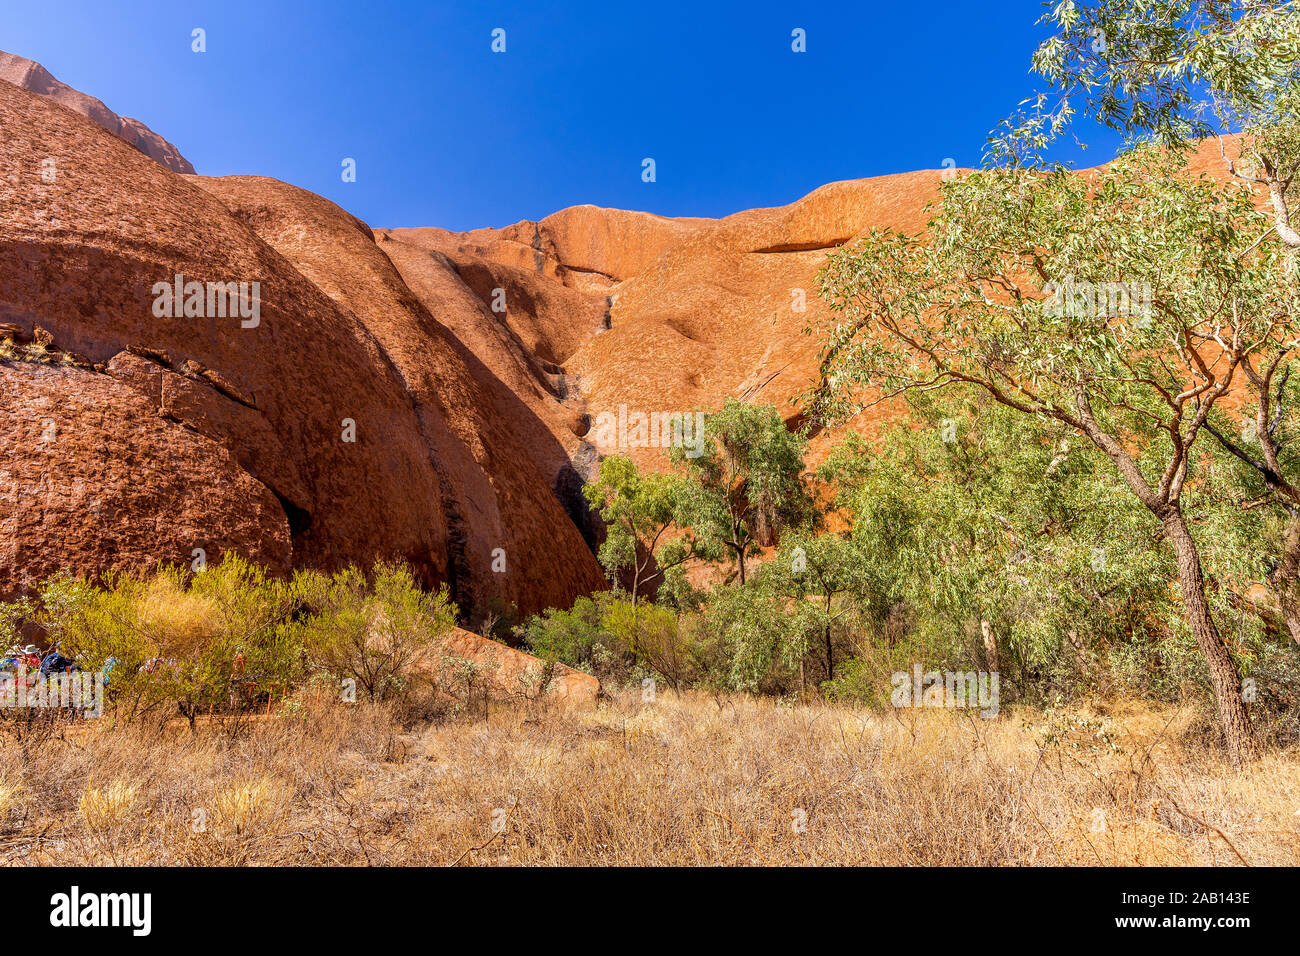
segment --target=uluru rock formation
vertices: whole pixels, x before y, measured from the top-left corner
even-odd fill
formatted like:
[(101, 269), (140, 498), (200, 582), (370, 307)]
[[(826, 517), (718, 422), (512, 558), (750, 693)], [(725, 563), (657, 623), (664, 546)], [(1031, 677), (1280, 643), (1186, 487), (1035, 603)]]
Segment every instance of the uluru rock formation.
[[(13, 593), (66, 566), (87, 573), (162, 561), (189, 562), (195, 548), (212, 557), (233, 547), (273, 565), (331, 568), (383, 558), (407, 560), (426, 583), (447, 582), (466, 612), (512, 603), (523, 613), (563, 604), (604, 584), (592, 552), (523, 443), (551, 432), (525, 423), (526, 409), (417, 301), (362, 223), (320, 198), (273, 181), (239, 178), (214, 184), (176, 175), (54, 100), (0, 82), (0, 121), (9, 168), (23, 171), (0, 182), (0, 319), (13, 343), (0, 359), (5, 374), (0, 401), (0, 484), (9, 484), (0, 516), (0, 593)], [(259, 283), (257, 324), (234, 317), (159, 316), (157, 288), (181, 275), (187, 283)], [(53, 182), (40, 175), (45, 158), (55, 161)]]
[[(818, 340), (803, 333), (828, 315), (817, 293), (817, 274), (828, 252), (877, 225), (917, 231), (926, 223), (925, 207), (938, 197), (942, 171), (934, 170), (828, 184), (786, 207), (749, 210), (721, 219), (671, 219), (644, 213), (580, 206), (560, 211), (540, 221), (460, 233), (430, 228), (381, 230), (397, 268), (424, 268), (431, 257), (444, 257), (486, 303), (491, 289), (506, 288), (504, 323), (563, 368), (566, 389), (589, 427), (601, 414), (712, 411), (729, 397), (776, 405), (791, 424), (799, 422), (801, 411), (793, 401), (816, 380)], [(667, 467), (667, 449), (652, 446), (598, 448), (599, 453), (623, 452), (648, 469)], [(825, 452), (830, 441), (825, 437), (814, 443), (814, 458)]]
[[(580, 492), (604, 454), (626, 450), (648, 467), (666, 467), (666, 448), (595, 447), (589, 439), (601, 412), (712, 410), (728, 396), (783, 404), (813, 380), (816, 343), (801, 333), (816, 312), (815, 275), (827, 250), (876, 223), (916, 227), (937, 190), (938, 172), (828, 185), (790, 206), (708, 221), (581, 206), (508, 227), (457, 233), (435, 228), (375, 230), (318, 196), (271, 179), (179, 177), (115, 140), (91, 100), (26, 67), (22, 79), (42, 96), (0, 82), (0, 117), (12, 166), (30, 172), (0, 183), (0, 321), (9, 329), (0, 410), (5, 445), (0, 592), (14, 593), (64, 566), (91, 573), (236, 549), (274, 567), (334, 567), (384, 558), (404, 559), (429, 585), (446, 582), (467, 616), (513, 605), (522, 613), (563, 605), (605, 585), (593, 552), (599, 535)], [(180, 275), (186, 283), (258, 283), (259, 321), (156, 310), (154, 289)], [(51, 183), (37, 173), (48, 157), (58, 172)], [(40, 441), (52, 420), (54, 442)]]
[(0, 79), (26, 90), (48, 97), (94, 121), (141, 152), (177, 173), (193, 174), (195, 169), (173, 144), (136, 119), (119, 116), (98, 99), (83, 93), (59, 81), (37, 62), (5, 52), (0, 51)]
[[(525, 295), (507, 295), (508, 310), (503, 320), (525, 340), (537, 340), (562, 367), (571, 405), (590, 424), (602, 413), (713, 411), (730, 398), (776, 406), (792, 428), (804, 420), (800, 397), (817, 381), (820, 338), (804, 330), (821, 328), (832, 316), (818, 294), (818, 274), (828, 253), (878, 227), (915, 234), (924, 231), (946, 170), (928, 170), (831, 183), (786, 206), (743, 211), (721, 219), (671, 219), (645, 213), (581, 206), (563, 210), (541, 220), (460, 233), (431, 228), (381, 230), (381, 236), (403, 253), (393, 258), (399, 267), (440, 255), (466, 276), (490, 273), (497, 287), (523, 286)], [(895, 414), (899, 403), (885, 402), (831, 433), (814, 433), (808, 458), (816, 465), (849, 429), (868, 433)], [(1209, 140), (1190, 155), (1190, 172), (1222, 178), (1226, 175), (1217, 140)], [(651, 445), (594, 449), (631, 455), (642, 468), (668, 468), (667, 450)], [(489, 280), (476, 278), (469, 283), (481, 297)], [(593, 332), (591, 315), (603, 308), (603, 324)], [(564, 294), (563, 309), (551, 304)], [(1229, 155), (1237, 148), (1228, 137)]]
[[(0, 597), (22, 591), (63, 567), (90, 574), (237, 550), (273, 568), (333, 568), (385, 558), (405, 560), (429, 586), (446, 582), (466, 617), (564, 606), (606, 584), (593, 554), (600, 535), (581, 495), (604, 453), (627, 452), (646, 468), (668, 468), (666, 447), (597, 446), (594, 424), (602, 414), (711, 411), (730, 397), (776, 405), (793, 427), (803, 419), (797, 398), (816, 380), (818, 339), (803, 333), (827, 317), (816, 278), (828, 252), (875, 226), (921, 231), (942, 179), (939, 170), (828, 184), (786, 207), (745, 211), (716, 221), (580, 206), (500, 229), (372, 228), (325, 199), (276, 180), (253, 176), (193, 177), (105, 122), (96, 101), (59, 84), (29, 61), (2, 55), (0, 72), (37, 92), (0, 81), (0, 124), (8, 174), (0, 183)], [(255, 288), (255, 320), (211, 292), (216, 282)], [(1216, 145), (1204, 145), (1193, 166), (1223, 175)], [(839, 435), (815, 435), (811, 459), (816, 463)], [(200, 283), (196, 310), (181, 309), (188, 282)], [(180, 281), (183, 294), (161, 309), (158, 292)], [(887, 406), (850, 425), (868, 431)]]

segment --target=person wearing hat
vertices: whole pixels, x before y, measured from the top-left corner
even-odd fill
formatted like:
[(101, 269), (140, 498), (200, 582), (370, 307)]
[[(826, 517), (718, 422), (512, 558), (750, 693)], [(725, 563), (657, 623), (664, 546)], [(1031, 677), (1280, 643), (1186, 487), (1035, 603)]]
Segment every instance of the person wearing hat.
[(26, 668), (30, 671), (39, 671), (41, 660), (39, 648), (32, 644), (28, 644), (22, 651), (21, 656), (21, 661)]

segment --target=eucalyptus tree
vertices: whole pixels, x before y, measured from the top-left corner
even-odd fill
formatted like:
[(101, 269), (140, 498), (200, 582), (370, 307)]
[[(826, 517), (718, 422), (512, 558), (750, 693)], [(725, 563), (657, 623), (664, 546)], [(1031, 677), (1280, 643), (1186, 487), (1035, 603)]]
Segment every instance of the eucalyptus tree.
[[(832, 258), (822, 288), (840, 313), (824, 351), (823, 411), (833, 411), (862, 387), (935, 388), (956, 380), (972, 383), (1013, 409), (1077, 429), (1109, 457), (1137, 499), (1157, 518), (1176, 555), (1184, 613), (1207, 663), (1229, 752), (1237, 763), (1256, 752), (1235, 668), (1207, 602), (1200, 550), (1188, 527), (1181, 500), (1202, 432), (1223, 435), (1208, 421), (1235, 388), (1254, 389), (1257, 455), (1238, 456), (1263, 472), (1275, 494), (1289, 497), (1296, 485), (1283, 479), (1269, 402), (1277, 377), (1298, 346), (1293, 258), (1300, 236), (1291, 225), (1288, 195), (1300, 163), (1300, 17), (1292, 0), (1058, 0), (1042, 19), (1055, 32), (1034, 52), (1033, 65), (1050, 87), (1024, 103), (991, 140), (983, 171), (943, 189), (943, 206), (925, 239), (878, 232)], [(1088, 177), (1071, 174), (1049, 158), (1051, 144), (1070, 129), (1079, 112), (1123, 132), (1135, 151)], [(1239, 133), (1234, 161), (1222, 150), (1227, 186), (1189, 174), (1184, 160), (1189, 138), (1222, 132)], [(1283, 606), (1293, 605), (1300, 562), (1300, 528), (1293, 519), (1271, 580)], [(1267, 194), (1272, 212), (1257, 209), (1258, 190)]]
[(1235, 762), (1253, 756), (1255, 747), (1236, 669), (1207, 601), (1200, 551), (1183, 511), (1182, 496), (1208, 416), (1241, 379), (1243, 362), (1287, 348), (1294, 335), (1294, 287), (1286, 278), (1284, 250), (1255, 243), (1260, 219), (1249, 189), (1191, 175), (1178, 153), (1148, 145), (1135, 148), (1091, 175), (1013, 164), (983, 170), (944, 185), (941, 205), (923, 236), (878, 229), (829, 257), (820, 286), (834, 314), (822, 352), (822, 380), (812, 405), (817, 416), (840, 419), (878, 396), (963, 382), (982, 389), (1001, 404), (1042, 421), (1054, 420), (1087, 437), (1113, 464), (1129, 489), (1157, 520), (1176, 557), (1184, 614), (1209, 671), (1227, 744)]
[(584, 487), (584, 495), (598, 511), (606, 526), (606, 536), (598, 551), (598, 558), (612, 579), (616, 580), (621, 572), (628, 572), (631, 580), (631, 604), (635, 606), (643, 589), (658, 585), (671, 575), (680, 573), (688, 561), (698, 557), (717, 556), (689, 530), (683, 517), (687, 500), (685, 480), (678, 475), (657, 473), (642, 474), (632, 460), (625, 456), (612, 456), (602, 461), (598, 479)]
[[(1241, 236), (1243, 253), (1258, 244), (1300, 249), (1300, 233), (1293, 222), (1294, 183), (1300, 162), (1300, 11), (1293, 0), (1106, 0), (1088, 4), (1064, 0), (1050, 5), (1042, 20), (1053, 32), (1037, 49), (1032, 65), (1050, 86), (1013, 118), (991, 142), (990, 159), (1044, 166), (1047, 147), (1073, 124), (1076, 111), (1121, 132), (1130, 140), (1153, 138), (1171, 148), (1187, 149), (1196, 138), (1233, 133), (1230, 143), (1219, 142), (1224, 172), (1268, 200), (1269, 213), (1254, 224), (1255, 233)], [(1262, 479), (1278, 528), (1267, 581), (1274, 598), (1268, 614), (1280, 616), (1293, 639), (1300, 645), (1300, 464), (1293, 449), (1286, 446), (1290, 368), (1297, 340), (1290, 330), (1268, 350), (1245, 354), (1239, 365), (1243, 388), (1252, 396), (1242, 430), (1209, 424), (1215, 439)], [(1278, 280), (1289, 283), (1294, 275), (1289, 271)]]
[(860, 612), (875, 589), (862, 553), (848, 537), (831, 532), (820, 534), (802, 532), (783, 544), (780, 550), (762, 569), (760, 582), (787, 602), (787, 611), (796, 622), (797, 629), (804, 634), (803, 645), (811, 650), (815, 640), (824, 665), (827, 680), (834, 680), (836, 660), (835, 631), (859, 624)]
[(672, 449), (673, 462), (684, 465), (688, 482), (684, 490), (686, 519), (703, 547), (722, 547), (734, 557), (738, 581), (743, 585), (747, 579), (747, 559), (759, 555), (761, 539), (810, 521), (814, 510), (803, 477), (806, 437), (788, 430), (775, 407), (751, 405), (729, 398), (721, 409), (705, 419), (705, 446), (701, 454), (693, 456), (680, 446)]
[(1180, 612), (1168, 586), (1175, 575), (1172, 558), (1151, 533), (1150, 518), (1095, 447), (1059, 421), (1038, 421), (994, 401), (978, 390), (959, 387), (932, 393), (912, 392), (907, 414), (877, 442), (846, 440), (821, 471), (837, 490), (835, 507), (850, 523), (858, 574), (868, 583), (857, 599), (858, 616), (877, 640), (904, 641), (936, 665), (968, 668), (982, 650), (991, 669), (1001, 660), (1002, 680), (1024, 695), (1082, 690), (1110, 658), (1122, 662), (1120, 677), (1148, 692), (1189, 678), (1182, 670), (1163, 681), (1149, 680), (1129, 668), (1158, 655), (1181, 660), (1184, 637), (1178, 627)]

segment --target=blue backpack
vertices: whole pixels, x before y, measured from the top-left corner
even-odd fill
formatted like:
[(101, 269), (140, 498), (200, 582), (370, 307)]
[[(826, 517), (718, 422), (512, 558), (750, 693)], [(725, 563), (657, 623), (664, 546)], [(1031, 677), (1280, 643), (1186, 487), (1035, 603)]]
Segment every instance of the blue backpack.
[(53, 651), (41, 662), (40, 673), (42, 677), (48, 677), (51, 672), (58, 673), (62, 673), (66, 670), (74, 665), (73, 661), (56, 651)]

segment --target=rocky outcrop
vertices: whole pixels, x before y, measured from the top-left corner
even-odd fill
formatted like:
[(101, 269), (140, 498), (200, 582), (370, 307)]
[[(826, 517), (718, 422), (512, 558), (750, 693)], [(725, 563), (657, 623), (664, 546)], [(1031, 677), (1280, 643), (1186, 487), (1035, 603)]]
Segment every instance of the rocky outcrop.
[(138, 120), (117, 115), (101, 101), (64, 84), (51, 75), (41, 64), (25, 58), (0, 51), (0, 79), (34, 93), (47, 97), (89, 118), (143, 153), (174, 172), (191, 175), (196, 171), (191, 163), (181, 155), (176, 147)]
[[(374, 229), (315, 194), (260, 176), (182, 177), (174, 148), (20, 58), (0, 55), (0, 85), (0, 125), (9, 174), (0, 185), (0, 596), (22, 589), (60, 566), (91, 573), (238, 549), (275, 568), (333, 568), (385, 558), (403, 560), (430, 586), (446, 582), (467, 617), (564, 606), (605, 583), (592, 552), (601, 533), (581, 494), (604, 452), (628, 452), (646, 469), (668, 468), (668, 448), (595, 446), (592, 426), (602, 414), (713, 411), (730, 398), (775, 405), (793, 427), (802, 422), (801, 396), (816, 381), (819, 338), (804, 333), (831, 318), (816, 291), (827, 253), (874, 227), (920, 232), (940, 191), (940, 170), (831, 183), (788, 205), (709, 220), (579, 206), (497, 230)], [(178, 275), (200, 283), (257, 283), (257, 316), (158, 308), (156, 285), (167, 288)], [(1216, 143), (1206, 143), (1193, 157), (1193, 170), (1224, 175)], [(868, 434), (895, 409), (881, 403), (847, 426)], [(816, 464), (838, 441), (844, 430), (814, 435), (809, 463)], [(58, 174), (41, 175), (47, 158)]]
[[(319, 196), (268, 178), (239, 176), (195, 181), (294, 265), (300, 273), (359, 321), (382, 351), (411, 402), (422, 442), (435, 471), (449, 530), (450, 582), (461, 607), (484, 608), (496, 604), (531, 609), (562, 605), (575, 594), (602, 588), (604, 580), (587, 544), (556, 494), (556, 476), (570, 461), (567, 447), (577, 447), (577, 439), (558, 417), (547, 424), (537, 416), (559, 414), (542, 383), (521, 370), (506, 386), (498, 374), (507, 372), (497, 360), (506, 343), (467, 348), (461, 336), (482, 316), (482, 304), (469, 292), (455, 287), (425, 298), (416, 295), (366, 225)], [(522, 369), (530, 370), (525, 349), (518, 354)]]
[(423, 665), (437, 675), (443, 668), (454, 667), (456, 659), (469, 662), (473, 667), (474, 679), (488, 689), (492, 695), (504, 698), (533, 699), (547, 699), (566, 704), (585, 704), (593, 702), (600, 693), (600, 683), (595, 677), (559, 663), (550, 664), (526, 653), (457, 627), (440, 642), (437, 654)]
[[(829, 252), (875, 226), (918, 231), (925, 225), (925, 206), (938, 197), (941, 172), (936, 170), (827, 184), (788, 206), (744, 211), (720, 220), (667, 218), (641, 213), (579, 205), (536, 221), (459, 233), (431, 228), (383, 230), (399, 269), (427, 269), (430, 258), (449, 261), (481, 300), (503, 288), (507, 310), (500, 319), (527, 353), (563, 368), (566, 404), (589, 428), (602, 413), (712, 411), (730, 397), (776, 405), (793, 425), (801, 419), (798, 397), (816, 380), (818, 341), (803, 332), (829, 315), (817, 294), (817, 274)], [(632, 455), (643, 468), (662, 469), (668, 465), (666, 448), (612, 448)], [(835, 435), (814, 439), (814, 461), (831, 448)], [(477, 354), (498, 354), (479, 339)], [(869, 428), (873, 422), (860, 419), (853, 427)]]
[[(467, 614), (513, 603), (522, 614), (567, 603), (604, 583), (596, 560), (524, 444), (552, 434), (443, 327), (406, 286), (365, 225), (318, 197), (267, 180), (200, 181), (176, 175), (50, 98), (0, 84), (0, 126), (12, 176), (0, 178), (0, 316), (14, 344), (0, 352), (0, 467), (14, 490), (0, 512), (0, 594), (20, 591), (58, 566), (89, 574), (168, 561), (189, 562), (194, 548), (204, 547), (210, 560), (232, 547), (275, 567), (335, 568), (384, 558), (406, 561), (429, 586), (447, 582)], [(256, 321), (206, 304), (184, 318), (159, 305), (159, 292), (179, 275), (188, 283), (257, 283)], [(42, 489), (42, 479), (78, 482), (86, 510)], [(53, 157), (59, 175), (47, 183), (37, 159)], [(32, 444), (50, 419), (54, 431), (49, 447)]]
[[(610, 289), (610, 330), (577, 352), (567, 365), (580, 380), (588, 414), (617, 411), (622, 404), (645, 412), (715, 410), (729, 397), (776, 406), (787, 420), (795, 424), (803, 413), (797, 399), (816, 381), (819, 340), (804, 330), (830, 317), (818, 293), (817, 273), (829, 252), (874, 226), (920, 231), (926, 222), (925, 206), (939, 195), (940, 172), (926, 171), (829, 184), (788, 206), (744, 211), (696, 229), (687, 238), (659, 255), (642, 271)], [(628, 449), (643, 467), (662, 468), (668, 457), (662, 448)], [(825, 438), (813, 448), (814, 461), (821, 454)]]
[(226, 447), (157, 413), (156, 407), (136, 390), (111, 376), (69, 364), (0, 362), (0, 435), (5, 440), (0, 479), (0, 590), (13, 591), (65, 569), (148, 568), (163, 559), (189, 563), (199, 556), (236, 550), (272, 570), (286, 571), (291, 561), (291, 527), (275, 493), (244, 470)]

